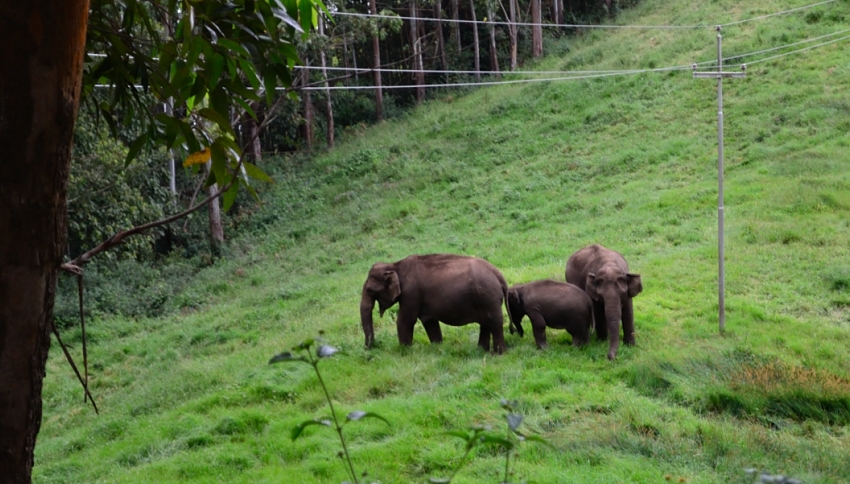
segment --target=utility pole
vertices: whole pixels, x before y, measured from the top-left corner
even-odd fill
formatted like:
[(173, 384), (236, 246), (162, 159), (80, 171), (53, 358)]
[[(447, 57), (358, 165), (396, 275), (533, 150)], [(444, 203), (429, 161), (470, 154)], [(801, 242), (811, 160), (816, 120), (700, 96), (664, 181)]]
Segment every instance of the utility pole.
[(735, 78), (744, 78), (745, 74), (746, 64), (741, 64), (741, 72), (723, 71), (722, 43), (721, 26), (716, 26), (717, 36), (717, 71), (697, 72), (697, 64), (693, 65), (693, 78), (716, 78), (718, 83), (717, 92), (718, 114), (718, 292), (719, 314), (719, 330), (722, 334), (725, 330), (725, 281), (724, 218), (724, 193), (723, 189), (724, 165), (723, 99), (722, 92), (722, 82), (724, 77)]

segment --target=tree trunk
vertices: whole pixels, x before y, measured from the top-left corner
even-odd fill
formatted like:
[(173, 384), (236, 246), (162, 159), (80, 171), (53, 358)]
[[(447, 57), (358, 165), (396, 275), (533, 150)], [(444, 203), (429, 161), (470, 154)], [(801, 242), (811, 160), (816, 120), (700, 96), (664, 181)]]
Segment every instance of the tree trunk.
[[(220, 198), (217, 197), (208, 204), (208, 213), (210, 236), (210, 241), (212, 252), (217, 254), (224, 241), (223, 225), (221, 221)], [(216, 183), (207, 188), (208, 195), (213, 196), (218, 192), (218, 184)], [(209, 176), (211, 168), (211, 161), (206, 162), (206, 176)]]
[(0, 38), (0, 146), (4, 147), (0, 167), (0, 330), (0, 475), (5, 483), (30, 483), (35, 443), (42, 417), (42, 387), (53, 322), (53, 310), (57, 273), (62, 262), (66, 236), (66, 202), (73, 129), (78, 108), (89, 5), (88, 0), (35, 0), (24, 2), (4, 2), (0, 22), (3, 34)]
[(440, 58), (441, 60), (442, 70), (447, 71), (448, 69), (445, 41), (443, 32), (442, 17), (442, 0), (435, 0), (435, 10), (437, 21), (437, 40)]
[[(314, 109), (310, 92), (309, 90), (302, 90), (302, 95), (304, 107), (304, 119), (303, 132), (302, 134), (307, 146), (308, 151), (313, 151), (313, 137)], [(310, 83), (309, 74), (309, 70), (305, 68), (306, 69), (302, 69), (302, 85), (306, 86)], [(304, 61), (304, 67), (309, 66), (309, 61), (305, 56)]]
[(517, 27), (516, 22), (517, 0), (509, 0), (510, 18), (509, 32), (510, 40), (510, 67), (511, 71), (515, 71), (517, 68)]
[[(373, 56), (374, 78), (375, 87), (376, 117), (378, 121), (383, 120), (382, 80), (380, 71), (381, 59), (378, 32), (373, 32), (372, 38)], [(376, 0), (370, 0), (370, 11), (372, 15), (377, 15)]]
[(262, 161), (262, 148), (260, 136), (261, 113), (262, 106), (259, 102), (253, 101), (250, 106), (257, 116), (257, 121), (249, 117), (248, 122), (248, 133), (251, 138), (250, 141), (251, 153), (254, 164)]
[(450, 36), (450, 41), (454, 41), (456, 48), (458, 56), (462, 53), (462, 46), (460, 34), (459, 13), (459, 0), (450, 0), (450, 6), (452, 13), (452, 18), (454, 21), (452, 25), (452, 30)]
[[(326, 59), (324, 48), (320, 49), (321, 70), (325, 89), (326, 87), (326, 113), (327, 127), (326, 136), (328, 148), (334, 148), (334, 124), (332, 100), (331, 91), (327, 82)], [(320, 14), (318, 22), (319, 35), (323, 37), (325, 33), (324, 28), (324, 19)]]
[(541, 57), (543, 52), (542, 35), (542, 24), (541, 0), (531, 0), (532, 8), (532, 23), (534, 24), (532, 28), (532, 54), (534, 58)]
[[(480, 81), (480, 61), (479, 38), (478, 33), (477, 22), (472, 24), (473, 29), (474, 57), (474, 63), (475, 77), (477, 81)], [(473, 21), (477, 21), (474, 6), (474, 0), (470, 0), (470, 5), (471, 17)]]
[[(490, 45), (489, 51), (490, 55), (490, 71), (498, 75), (500, 71), (498, 61), (498, 56), (496, 44), (495, 28), (495, 24), (490, 23), (489, 27)], [(488, 0), (487, 9), (488, 7), (488, 20), (493, 23), (495, 20), (493, 4), (495, 0)]]
[(417, 23), (418, 13), (416, 0), (410, 0), (410, 28), (411, 44), (413, 48), (413, 61), (414, 77), (416, 80), (416, 95), (417, 103), (421, 103), (424, 99), (424, 74), (421, 72), (423, 69), (421, 40), (419, 34), (418, 21)]
[[(173, 197), (175, 197), (174, 201), (176, 202), (177, 191), (176, 186), (176, 178), (175, 155), (174, 150), (169, 149), (168, 152), (168, 160), (167, 164), (169, 175), (169, 189)], [(170, 117), (173, 112), (173, 98), (169, 97), (165, 104), (165, 108), (166, 114)]]

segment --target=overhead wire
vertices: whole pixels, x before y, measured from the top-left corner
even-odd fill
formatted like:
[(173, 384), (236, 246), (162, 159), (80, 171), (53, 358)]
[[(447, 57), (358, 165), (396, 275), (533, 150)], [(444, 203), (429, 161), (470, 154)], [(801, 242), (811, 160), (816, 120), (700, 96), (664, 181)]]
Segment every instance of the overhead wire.
[(836, 2), (838, 0), (825, 0), (816, 3), (750, 18), (726, 23), (714, 24), (670, 25), (626, 25), (604, 24), (562, 24), (500, 21), (486, 20), (446, 19), (448, 18), (419, 17), (351, 12), (333, 12), (332, 16), (364, 18), (429, 21), (433, 22), (486, 25), (521, 26), (536, 27), (534, 26), (546, 27), (571, 28), (598, 29), (695, 29), (723, 27), (732, 26), (796, 12)]

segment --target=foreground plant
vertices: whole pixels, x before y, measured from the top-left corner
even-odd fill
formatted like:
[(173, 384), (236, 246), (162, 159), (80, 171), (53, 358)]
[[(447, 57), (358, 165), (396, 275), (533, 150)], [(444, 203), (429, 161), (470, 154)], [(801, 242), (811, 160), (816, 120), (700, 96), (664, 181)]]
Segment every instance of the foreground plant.
[(429, 482), (436, 484), (443, 484), (450, 483), (467, 462), (467, 458), (476, 447), (484, 445), (496, 445), (502, 447), (505, 451), (505, 463), (504, 476), (500, 484), (511, 484), (508, 479), (511, 474), (510, 470), (511, 456), (521, 442), (531, 441), (551, 446), (545, 439), (536, 435), (525, 435), (518, 430), (523, 421), (524, 417), (516, 411), (518, 401), (502, 399), (500, 403), (501, 407), (506, 410), (507, 432), (505, 437), (488, 433), (492, 428), (488, 425), (481, 425), (471, 426), (466, 430), (448, 431), (443, 434), (457, 437), (465, 441), (465, 452), (449, 478), (430, 478)]
[(765, 483), (788, 484), (801, 484), (801, 480), (782, 475), (774, 475), (767, 472), (752, 468), (744, 470), (745, 472), (755, 479), (753, 483)]
[[(359, 484), (358, 476), (355, 470), (344, 436), (343, 429), (348, 423), (366, 418), (375, 418), (390, 424), (385, 418), (375, 413), (358, 410), (354, 410), (348, 414), (341, 423), (334, 406), (330, 394), (319, 370), (319, 363), (321, 359), (331, 357), (340, 351), (336, 348), (324, 343), (321, 338), (309, 338), (291, 350), (302, 355), (298, 356), (289, 351), (277, 354), (269, 360), (269, 364), (284, 362), (301, 362), (306, 363), (313, 367), (328, 404), (331, 413), (330, 417), (326, 417), (308, 420), (301, 423), (292, 429), (291, 436), (293, 441), (300, 437), (306, 428), (313, 425), (331, 427), (336, 431), (343, 449), (340, 455), (346, 463), (346, 469), (355, 484)], [(342, 484), (352, 484), (345, 480)], [(366, 477), (367, 473), (363, 472), (362, 477)]]

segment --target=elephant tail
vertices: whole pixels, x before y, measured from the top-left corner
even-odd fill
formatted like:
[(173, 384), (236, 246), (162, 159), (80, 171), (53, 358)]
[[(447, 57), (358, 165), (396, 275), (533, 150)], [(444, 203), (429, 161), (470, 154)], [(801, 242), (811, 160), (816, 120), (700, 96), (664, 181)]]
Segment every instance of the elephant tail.
[(511, 334), (518, 332), (521, 337), (524, 337), (524, 332), (521, 325), (514, 325), (514, 323), (510, 311), (510, 307), (508, 299), (508, 286), (503, 276), (500, 276), (499, 281), (502, 288), (503, 295), (504, 299), (504, 304), (508, 315), (509, 325), (509, 330)]

